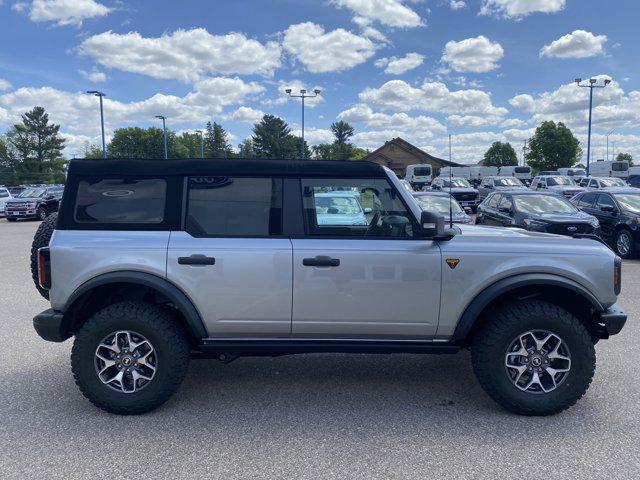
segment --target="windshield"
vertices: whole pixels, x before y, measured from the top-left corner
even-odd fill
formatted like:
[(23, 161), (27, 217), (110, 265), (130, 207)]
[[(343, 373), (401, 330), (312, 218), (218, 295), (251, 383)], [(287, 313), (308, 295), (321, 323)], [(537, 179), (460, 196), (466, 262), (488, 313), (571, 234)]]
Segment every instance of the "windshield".
[(627, 187), (626, 183), (622, 180), (618, 178), (604, 178), (599, 182), (605, 187)]
[(612, 163), (612, 170), (615, 171), (627, 171), (628, 169), (628, 163), (626, 162), (616, 162)]
[(512, 177), (503, 177), (505, 178), (495, 179), (495, 185), (498, 186), (516, 186), (521, 187), (523, 186), (521, 182), (517, 179)]
[(551, 186), (562, 185), (575, 185), (574, 181), (573, 180), (566, 177), (556, 176), (552, 176), (554, 177), (548, 177), (547, 180), (547, 185)]
[(316, 209), (317, 214), (328, 215), (356, 215), (362, 212), (361, 206), (355, 197), (321, 197), (317, 196), (315, 199)]
[(35, 198), (40, 197), (44, 195), (46, 191), (46, 189), (42, 188), (30, 188), (26, 190), (25, 190), (18, 195), (17, 198)]
[[(419, 205), (423, 211), (427, 211), (445, 214), (448, 215), (450, 206), (450, 201), (449, 197), (429, 195), (424, 195), (415, 197)], [(451, 199), (451, 210), (454, 215), (464, 212), (456, 200)]]
[(414, 169), (414, 176), (430, 176), (431, 174), (431, 168), (429, 167), (418, 167)]
[(571, 176), (582, 176), (586, 175), (586, 171), (583, 169), (572, 169), (568, 170), (567, 174)]
[(626, 210), (630, 210), (636, 212), (640, 212), (640, 194), (617, 194), (613, 195), (620, 205), (622, 209)]
[(470, 188), (471, 186), (467, 180), (462, 178), (452, 178), (451, 181), (448, 179), (443, 180), (443, 187), (447, 188), (451, 187), (456, 188), (456, 187), (461, 188)]
[(547, 213), (572, 213), (578, 211), (573, 205), (563, 198), (549, 195), (514, 195), (515, 206), (517, 210), (526, 213), (540, 214)]

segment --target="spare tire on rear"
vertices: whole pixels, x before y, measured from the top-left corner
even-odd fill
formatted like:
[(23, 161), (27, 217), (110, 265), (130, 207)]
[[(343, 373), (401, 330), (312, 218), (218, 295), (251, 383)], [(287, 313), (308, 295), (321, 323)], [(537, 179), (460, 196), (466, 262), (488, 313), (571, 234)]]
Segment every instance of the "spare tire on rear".
[(38, 262), (37, 253), (39, 248), (48, 246), (57, 222), (58, 213), (53, 213), (43, 220), (35, 233), (31, 248), (30, 263), (31, 272), (33, 281), (37, 290), (45, 299), (49, 299), (49, 291), (41, 288), (38, 281)]

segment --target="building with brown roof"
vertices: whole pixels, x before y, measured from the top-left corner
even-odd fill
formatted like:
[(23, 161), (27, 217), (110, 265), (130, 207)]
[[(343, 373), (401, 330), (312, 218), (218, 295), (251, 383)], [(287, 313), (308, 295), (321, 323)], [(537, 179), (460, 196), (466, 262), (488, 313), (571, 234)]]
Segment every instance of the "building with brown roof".
[(461, 166), (460, 164), (439, 158), (431, 155), (401, 138), (397, 137), (387, 142), (382, 146), (367, 155), (363, 160), (371, 161), (387, 167), (395, 172), (398, 176), (404, 176), (408, 165), (417, 164), (431, 164), (436, 174), (443, 166)]

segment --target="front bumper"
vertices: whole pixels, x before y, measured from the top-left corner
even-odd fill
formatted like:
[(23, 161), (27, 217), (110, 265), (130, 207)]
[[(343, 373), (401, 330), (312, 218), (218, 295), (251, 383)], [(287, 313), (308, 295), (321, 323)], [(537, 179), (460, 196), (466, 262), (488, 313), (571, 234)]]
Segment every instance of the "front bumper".
[(5, 210), (5, 216), (8, 218), (36, 218), (37, 216), (37, 212), (34, 208), (34, 210), (22, 210), (18, 211), (14, 210)]
[(614, 304), (599, 314), (600, 318), (600, 322), (604, 327), (608, 335), (614, 335), (619, 333), (624, 326), (627, 320), (627, 314), (618, 304)]
[(70, 337), (64, 323), (64, 313), (52, 309), (48, 309), (35, 316), (33, 319), (34, 328), (40, 337), (47, 341), (58, 342), (62, 342)]

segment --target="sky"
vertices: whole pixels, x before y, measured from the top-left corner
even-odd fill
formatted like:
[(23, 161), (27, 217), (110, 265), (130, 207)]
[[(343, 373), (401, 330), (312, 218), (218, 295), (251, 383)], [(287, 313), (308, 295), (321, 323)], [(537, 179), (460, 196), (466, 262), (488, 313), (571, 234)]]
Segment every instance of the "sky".
[(640, 4), (637, 0), (279, 0), (131, 0), (0, 0), (0, 134), (20, 119), (20, 115), (36, 105), (44, 106), (67, 140), (66, 157), (82, 156), (86, 144), (100, 144), (99, 100), (83, 92), (96, 89), (105, 92), (105, 125), (108, 139), (116, 128), (131, 126), (161, 126), (155, 115), (166, 115), (168, 127), (177, 131), (194, 131), (212, 120), (223, 124), (234, 146), (251, 134), (253, 124), (265, 114), (280, 116), (299, 134), (301, 121), (300, 100), (288, 98), (283, 90), (321, 89), (320, 97), (306, 101), (305, 136), (310, 145), (331, 141), (330, 124), (341, 119), (355, 126), (354, 144), (373, 150), (397, 135), (434, 155), (448, 158), (448, 134), (452, 136), (453, 161), (476, 164), (493, 141), (510, 141), (521, 158), (523, 144), (543, 120), (564, 121), (582, 142), (586, 158), (589, 89), (576, 87), (574, 78), (612, 80), (606, 88), (594, 90), (592, 159), (606, 158), (606, 135), (609, 131), (610, 153), (629, 152), (640, 160), (640, 55), (637, 47)]

